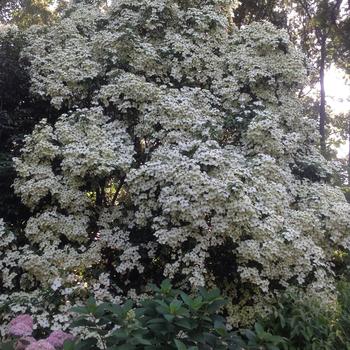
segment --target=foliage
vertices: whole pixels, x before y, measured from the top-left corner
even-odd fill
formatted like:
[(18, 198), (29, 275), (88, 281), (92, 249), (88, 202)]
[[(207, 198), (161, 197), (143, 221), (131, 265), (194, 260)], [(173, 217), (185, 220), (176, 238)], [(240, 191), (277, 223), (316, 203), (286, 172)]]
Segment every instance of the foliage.
[(335, 321), (336, 322), (335, 329), (335, 335), (334, 348), (350, 350), (350, 286), (349, 279), (342, 279), (338, 284), (338, 312), (337, 317)]
[(345, 10), (341, 19), (338, 24), (334, 39), (335, 44), (335, 48), (332, 53), (333, 54), (333, 58), (337, 66), (343, 69), (348, 76), (350, 73), (350, 42), (348, 34), (350, 30), (350, 18), (349, 14), (350, 10), (350, 4), (348, 1), (347, 6), (346, 10)]
[(267, 1), (263, 0), (248, 0), (240, 2), (238, 7), (234, 11), (234, 22), (239, 28), (243, 25), (251, 24), (252, 22), (257, 21), (267, 20), (275, 25), (280, 28), (287, 28), (288, 18), (288, 14), (290, 10), (287, 5), (289, 1), (281, 0), (271, 0)]
[(333, 305), (326, 307), (317, 299), (308, 297), (302, 294), (290, 293), (285, 295), (279, 299), (270, 317), (261, 320), (261, 324), (266, 328), (268, 332), (281, 336), (287, 340), (286, 345), (286, 349), (293, 350), (319, 350), (350, 349), (349, 319), (350, 315), (350, 286), (349, 282), (342, 281), (338, 283), (338, 296), (336, 301)]
[[(309, 85), (314, 90), (320, 91), (320, 95), (308, 94), (305, 99), (306, 103), (311, 97), (317, 105), (316, 115), (318, 116), (320, 127), (321, 145), (323, 154), (329, 158), (336, 158), (336, 153), (328, 148), (337, 146), (333, 144), (333, 139), (330, 135), (333, 119), (330, 112), (327, 108), (326, 97), (328, 88), (324, 83), (325, 70), (334, 64), (342, 68), (346, 73), (349, 60), (350, 47), (348, 36), (350, 5), (346, 0), (314, 0), (310, 1), (300, 0), (286, 0), (252, 1), (241, 1), (239, 8), (234, 13), (234, 21), (239, 26), (248, 24), (255, 20), (268, 20), (281, 28), (285, 28), (290, 35), (292, 42), (296, 45), (307, 55), (310, 66), (309, 73), (310, 80)], [(342, 128), (342, 132), (348, 134), (348, 121)], [(300, 95), (304, 95), (305, 91), (300, 91)]]
[(335, 334), (332, 328), (332, 319), (334, 322), (335, 313), (321, 305), (319, 301), (311, 298), (302, 299), (300, 295), (292, 294), (288, 294), (279, 300), (278, 305), (274, 308), (272, 316), (263, 322), (268, 330), (274, 334), (278, 334), (288, 339), (288, 349), (310, 350), (319, 349), (329, 350), (334, 349), (334, 339), (332, 339)]
[(51, 11), (49, 5), (53, 6), (55, 4), (64, 7), (65, 1), (55, 0), (57, 1), (49, 0), (4, 0), (0, 5), (0, 23), (6, 23), (15, 24), (18, 28), (22, 29), (26, 29), (32, 25), (44, 25), (49, 23), (57, 18), (58, 12)]
[[(92, 334), (98, 333), (104, 349), (191, 349), (204, 348), (209, 346), (218, 349), (225, 349), (221, 334), (225, 332), (223, 318), (215, 314), (225, 302), (217, 290), (208, 291), (201, 289), (200, 294), (193, 298), (184, 293), (172, 289), (169, 281), (164, 281), (159, 288), (153, 287), (155, 294), (153, 298), (141, 301), (141, 307), (135, 307), (134, 303), (130, 300), (121, 306), (115, 304), (105, 303), (98, 305), (91, 298), (85, 307), (77, 307), (72, 310), (82, 315), (72, 325), (76, 327), (86, 326)], [(72, 349), (93, 349), (91, 338), (77, 342)], [(98, 338), (93, 341), (97, 344)], [(68, 344), (65, 349), (70, 349)]]
[(30, 79), (26, 67), (27, 61), (21, 57), (21, 51), (26, 41), (26, 35), (22, 29), (34, 24), (47, 24), (59, 13), (54, 14), (47, 8), (53, 1), (39, 0), (5, 0), (0, 3), (0, 22), (9, 25), (1, 25), (0, 32), (0, 138), (1, 142), (0, 149), (0, 217), (4, 218), (8, 224), (17, 229), (22, 227), (29, 214), (28, 209), (23, 206), (20, 200), (14, 193), (12, 186), (16, 175), (13, 164), (12, 158), (18, 155), (20, 149), (23, 145), (23, 136), (30, 133), (35, 125), (43, 116), (54, 119), (55, 113), (50, 110), (50, 106), (45, 100), (33, 97), (30, 93)]
[(25, 43), (25, 34), (21, 31), (14, 27), (9, 26), (1, 29), (0, 34), (0, 136), (1, 140), (0, 153), (0, 217), (4, 218), (7, 223), (17, 227), (21, 227), (22, 223), (28, 216), (28, 209), (21, 204), (20, 200), (14, 193), (12, 186), (15, 176), (15, 172), (13, 164), (12, 157), (18, 155), (20, 149), (23, 145), (23, 139), (24, 135), (30, 133), (34, 126), (43, 115), (48, 116), (50, 109), (49, 104), (41, 99), (31, 97), (29, 90), (30, 86), (29, 76), (26, 70), (26, 64), (25, 60), (21, 59), (21, 51)]
[(283, 338), (264, 332), (260, 325), (256, 323), (254, 331), (246, 330), (239, 332), (227, 332), (224, 318), (216, 314), (225, 303), (218, 289), (208, 291), (201, 287), (198, 294), (190, 296), (183, 292), (173, 289), (169, 281), (165, 279), (159, 288), (152, 286), (154, 293), (152, 298), (141, 301), (139, 308), (130, 300), (123, 305), (119, 305), (108, 303), (96, 304), (94, 299), (90, 299), (85, 307), (76, 307), (74, 310), (81, 315), (71, 326), (88, 328), (90, 334), (97, 334), (92, 337), (65, 344), (64, 350), (99, 349), (98, 343), (104, 349), (123, 349), (127, 350), (140, 349), (174, 349), (181, 350), (186, 349), (190, 350), (203, 349), (236, 349), (265, 349), (269, 350), (278, 349), (277, 345), (284, 343)]
[[(73, 307), (75, 318), (71, 326), (76, 328), (78, 336), (73, 340), (71, 335), (60, 331), (54, 331), (45, 341), (60, 349), (64, 346), (64, 350), (129, 349), (198, 349), (255, 350), (313, 350), (350, 349), (349, 335), (350, 303), (350, 282), (343, 281), (338, 284), (338, 301), (331, 307), (323, 305), (318, 299), (299, 293), (287, 293), (280, 297), (269, 316), (262, 318), (252, 328), (228, 331), (225, 319), (217, 313), (227, 301), (222, 297), (217, 289), (209, 291), (203, 288), (189, 295), (180, 290), (173, 289), (170, 281), (164, 280), (159, 288), (154, 285), (149, 286), (152, 292), (150, 296), (136, 303), (130, 299), (122, 304), (105, 302), (98, 305), (92, 296), (85, 305)], [(35, 343), (35, 339), (27, 336), (27, 327), (16, 327), (19, 322), (28, 322), (33, 326), (29, 315), (21, 315), (11, 322), (8, 331), (22, 337), (17, 340), (1, 343), (1, 349), (13, 350), (20, 342)]]

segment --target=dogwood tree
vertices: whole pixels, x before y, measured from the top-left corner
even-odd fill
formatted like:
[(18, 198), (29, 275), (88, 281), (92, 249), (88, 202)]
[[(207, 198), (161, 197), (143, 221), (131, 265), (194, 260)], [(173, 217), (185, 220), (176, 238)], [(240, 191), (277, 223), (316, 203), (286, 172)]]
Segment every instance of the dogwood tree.
[[(332, 166), (317, 152), (317, 127), (304, 113), (295, 92), (306, 80), (305, 59), (290, 43), (286, 32), (278, 30), (267, 22), (255, 23), (238, 30), (231, 22), (235, 2), (228, 0), (117, 0), (108, 11), (86, 5), (77, 5), (58, 23), (49, 27), (32, 27), (28, 32), (28, 44), (23, 54), (29, 60), (32, 92), (50, 100), (53, 107), (63, 113), (56, 121), (43, 119), (27, 138), (21, 156), (15, 160), (18, 177), (13, 187), (32, 212), (23, 237), (8, 236), (0, 247), (4, 292), (1, 297), (15, 312), (29, 307), (43, 326), (60, 327), (68, 322), (69, 303), (77, 303), (90, 292), (97, 298), (118, 301), (127, 296), (137, 298), (147, 291), (146, 284), (169, 278), (179, 287), (193, 289), (202, 286), (221, 288), (230, 301), (226, 311), (233, 326), (251, 323), (257, 313), (268, 312), (270, 304), (280, 292), (295, 288), (331, 298), (333, 289), (332, 259), (335, 248), (349, 248), (350, 209), (340, 189), (331, 185)], [(42, 301), (40, 306), (28, 302), (32, 296)]]

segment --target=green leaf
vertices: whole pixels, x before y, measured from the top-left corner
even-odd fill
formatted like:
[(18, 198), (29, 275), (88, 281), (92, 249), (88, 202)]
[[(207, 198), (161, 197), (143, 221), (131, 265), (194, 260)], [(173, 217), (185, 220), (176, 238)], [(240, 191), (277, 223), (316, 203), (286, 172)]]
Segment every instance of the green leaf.
[(122, 308), (124, 312), (126, 312), (132, 309), (134, 304), (132, 300), (128, 300), (123, 304)]
[(119, 328), (121, 329), (118, 329), (111, 333), (110, 337), (112, 338), (113, 336), (113, 338), (122, 339), (127, 339), (129, 335), (128, 334), (123, 328)]
[(187, 348), (185, 344), (181, 341), (177, 339), (174, 339), (174, 340), (177, 350), (187, 350)]
[(105, 313), (106, 315), (106, 311), (108, 312), (107, 306), (108, 307), (107, 303), (103, 303), (97, 306), (95, 311), (94, 314), (97, 318), (101, 318)]
[(279, 348), (277, 346), (273, 345), (267, 345), (267, 349), (270, 350), (279, 350)]
[(0, 349), (3, 350), (13, 350), (14, 348), (14, 344), (15, 342), (13, 341), (9, 341), (11, 342), (4, 343), (0, 343)]
[(78, 306), (71, 308), (70, 311), (73, 312), (80, 314), (89, 314), (88, 308), (84, 306)]
[(160, 288), (161, 292), (165, 294), (168, 294), (172, 288), (172, 284), (171, 284), (170, 280), (167, 279), (165, 280), (161, 283)]
[(171, 315), (172, 314), (176, 315), (178, 310), (180, 309), (183, 303), (182, 302), (182, 301), (175, 299), (170, 303), (169, 307)]
[(80, 318), (76, 320), (75, 320), (71, 323), (71, 327), (95, 327), (95, 322), (92, 321), (88, 319), (84, 318)]
[(210, 301), (216, 300), (216, 299), (221, 297), (220, 292), (220, 290), (218, 289), (213, 289), (206, 293), (205, 300)]
[(135, 339), (138, 343), (138, 344), (145, 345), (152, 345), (152, 344), (149, 340), (145, 339), (140, 336), (136, 336), (134, 337)]
[(255, 322), (254, 328), (258, 336), (260, 336), (264, 333), (265, 333), (263, 328), (261, 324), (257, 322), (256, 324)]
[(95, 299), (93, 297), (89, 297), (89, 299), (87, 301), (86, 306), (89, 313), (94, 314), (95, 314), (97, 307)]
[(208, 307), (208, 312), (212, 313), (216, 312), (222, 308), (222, 306), (223, 306), (227, 303), (226, 300), (222, 299), (220, 300), (216, 300), (211, 303)]
[(97, 339), (93, 338), (88, 338), (83, 340), (76, 345), (75, 350), (88, 350), (86, 349), (93, 350), (98, 349), (97, 344)]
[(251, 341), (255, 339), (256, 339), (256, 335), (252, 330), (246, 329), (242, 331), (241, 331), (248, 340)]
[(162, 318), (153, 318), (155, 319), (151, 319), (146, 322), (147, 325), (151, 324), (160, 323), (164, 323), (164, 319)]
[(119, 346), (115, 349), (122, 350), (135, 350), (137, 347), (135, 345), (129, 344), (124, 344)]
[(200, 296), (199, 296), (194, 299), (192, 305), (191, 303), (191, 308), (197, 311), (204, 305), (203, 300), (204, 299)]
[(101, 315), (103, 316), (100, 316), (97, 323), (99, 326), (103, 326), (109, 324), (111, 324), (113, 322), (112, 315), (106, 315), (108, 316)]
[(180, 295), (182, 299), (186, 305), (191, 306), (193, 302), (193, 298), (192, 300), (188, 295), (183, 292), (181, 292)]
[(170, 314), (163, 314), (163, 316), (168, 322), (172, 322), (175, 318), (175, 316)]
[(180, 318), (175, 321), (174, 322), (175, 325), (179, 326), (188, 330), (190, 330), (194, 328), (194, 327), (192, 326), (197, 324), (197, 322), (190, 321), (189, 319), (185, 318)]
[(158, 324), (151, 324), (147, 327), (155, 333), (157, 333), (166, 334), (167, 332), (166, 328), (163, 322), (162, 324), (158, 323), (156, 323)]
[(63, 350), (74, 350), (75, 348), (74, 341), (68, 340), (66, 340), (64, 341)]

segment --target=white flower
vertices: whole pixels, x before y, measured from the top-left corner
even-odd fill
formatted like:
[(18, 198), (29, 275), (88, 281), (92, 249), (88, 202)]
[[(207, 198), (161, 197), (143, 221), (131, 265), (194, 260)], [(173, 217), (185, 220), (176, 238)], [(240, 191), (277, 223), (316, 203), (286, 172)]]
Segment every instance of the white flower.
[[(44, 299), (37, 295), (40, 288), (52, 288), (59, 296), (56, 304), (28, 305), (36, 315), (43, 314), (42, 326), (68, 326), (70, 315), (65, 301), (81, 304), (88, 287), (98, 300), (122, 301), (125, 296), (140, 299), (137, 291), (145, 289), (148, 282), (166, 277), (184, 282), (180, 287), (219, 286), (230, 301), (227, 310), (232, 325), (251, 323), (257, 313), (266, 314), (274, 297), (284, 289), (301, 287), (309, 293), (331, 296), (333, 292), (332, 256), (335, 247), (349, 247), (350, 207), (341, 191), (326, 181), (335, 169), (314, 147), (317, 134), (316, 124), (305, 114), (296, 91), (306, 80), (304, 57), (290, 44), (287, 33), (265, 22), (252, 24), (240, 29), (227, 30), (233, 2), (228, 0), (186, 1), (153, 0), (141, 1), (117, 1), (105, 14), (92, 6), (77, 6), (63, 19), (50, 27), (32, 28), (27, 33), (28, 44), (22, 55), (28, 60), (32, 91), (50, 100), (54, 108), (67, 111), (55, 120), (42, 120), (25, 140), (21, 155), (15, 161), (18, 176), (13, 187), (33, 213), (26, 223), (19, 248), (15, 236), (0, 226), (0, 266), (5, 293), (0, 300), (11, 300), (17, 288), (20, 297)], [(11, 308), (21, 311), (23, 304), (13, 302)]]
[(62, 281), (61, 278), (55, 278), (52, 283), (51, 285), (51, 289), (55, 291), (59, 289), (62, 285)]

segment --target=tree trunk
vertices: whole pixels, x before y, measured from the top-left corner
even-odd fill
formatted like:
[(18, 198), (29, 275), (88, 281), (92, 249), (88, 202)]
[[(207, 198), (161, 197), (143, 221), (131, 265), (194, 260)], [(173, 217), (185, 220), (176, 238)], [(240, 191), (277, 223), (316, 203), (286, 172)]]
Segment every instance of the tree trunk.
[(319, 121), (320, 141), (321, 153), (326, 157), (326, 134), (325, 129), (327, 121), (326, 118), (326, 104), (325, 89), (324, 78), (325, 74), (326, 56), (326, 34), (322, 33), (320, 40), (321, 47), (320, 68), (320, 93), (319, 116)]
[(347, 165), (348, 181), (348, 186), (350, 186), (350, 119), (348, 122), (348, 156)]

